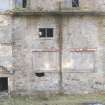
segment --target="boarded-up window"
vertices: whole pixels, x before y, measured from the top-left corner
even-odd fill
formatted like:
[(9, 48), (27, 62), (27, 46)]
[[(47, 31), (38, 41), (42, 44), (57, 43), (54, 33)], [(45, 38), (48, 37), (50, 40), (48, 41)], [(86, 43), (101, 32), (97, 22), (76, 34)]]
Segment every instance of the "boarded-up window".
[(33, 52), (33, 68), (36, 70), (56, 70), (57, 68), (57, 71), (59, 66), (58, 59), (59, 56), (57, 55), (60, 53), (56, 52), (46, 52), (42, 51), (44, 52)]

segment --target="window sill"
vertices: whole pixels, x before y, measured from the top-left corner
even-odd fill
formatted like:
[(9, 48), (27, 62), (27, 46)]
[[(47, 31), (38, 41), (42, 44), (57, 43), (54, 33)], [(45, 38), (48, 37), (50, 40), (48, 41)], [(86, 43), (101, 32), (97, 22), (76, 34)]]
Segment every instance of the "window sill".
[(54, 40), (54, 38), (38, 38), (41, 40)]

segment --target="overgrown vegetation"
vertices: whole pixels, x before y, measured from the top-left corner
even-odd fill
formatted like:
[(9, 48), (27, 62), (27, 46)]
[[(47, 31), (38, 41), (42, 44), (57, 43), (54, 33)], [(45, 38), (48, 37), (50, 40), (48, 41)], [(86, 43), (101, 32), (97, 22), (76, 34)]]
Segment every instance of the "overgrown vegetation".
[(61, 95), (63, 96), (58, 95), (54, 96), (51, 96), (47, 97), (49, 96), (44, 97), (36, 96), (19, 96), (15, 97), (1, 98), (0, 101), (0, 105), (81, 105), (81, 103), (88, 102), (98, 102), (103, 104), (104, 105), (105, 105), (105, 95), (103, 94), (98, 95), (94, 94), (96, 95), (71, 95), (73, 96), (67, 95)]

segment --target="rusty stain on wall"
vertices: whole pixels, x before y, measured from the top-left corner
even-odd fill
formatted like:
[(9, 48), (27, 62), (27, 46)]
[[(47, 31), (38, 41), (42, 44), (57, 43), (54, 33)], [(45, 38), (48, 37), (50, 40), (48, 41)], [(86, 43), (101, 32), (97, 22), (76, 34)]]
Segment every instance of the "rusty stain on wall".
[[(9, 4), (12, 9), (9, 9), (8, 12), (4, 10), (0, 15), (0, 77), (4, 77), (8, 78), (8, 92), (6, 93), (13, 94), (25, 94), (23, 95), (32, 94), (36, 94), (37, 92), (54, 93), (59, 93), (59, 92), (67, 94), (85, 94), (98, 92), (105, 91), (105, 72), (104, 68), (105, 64), (105, 43), (104, 39), (105, 27), (104, 22), (105, 24), (105, 6), (103, 0), (98, 1), (96, 0), (91, 1), (89, 0), (80, 0), (79, 7), (72, 7), (71, 3), (70, 6), (66, 5), (64, 0), (53, 0), (52, 2), (49, 0), (45, 0), (45, 3), (41, 0), (31, 0), (27, 2), (26, 9), (21, 7), (17, 8), (15, 2), (10, 0)], [(40, 34), (39, 29), (45, 29), (53, 29), (51, 37), (46, 37), (40, 38), (41, 32)], [(7, 72), (5, 72), (4, 68), (6, 68)], [(72, 3), (71, 0), (68, 2)], [(44, 32), (47, 33), (47, 31)]]

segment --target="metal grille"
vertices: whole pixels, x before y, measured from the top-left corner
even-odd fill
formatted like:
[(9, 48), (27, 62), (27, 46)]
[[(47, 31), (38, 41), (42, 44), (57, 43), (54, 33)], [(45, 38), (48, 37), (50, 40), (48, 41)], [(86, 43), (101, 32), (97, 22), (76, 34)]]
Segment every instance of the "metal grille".
[(64, 0), (64, 7), (68, 8), (75, 7), (79, 7), (79, 0)]
[(72, 0), (72, 7), (79, 7), (79, 0)]

